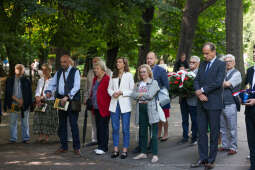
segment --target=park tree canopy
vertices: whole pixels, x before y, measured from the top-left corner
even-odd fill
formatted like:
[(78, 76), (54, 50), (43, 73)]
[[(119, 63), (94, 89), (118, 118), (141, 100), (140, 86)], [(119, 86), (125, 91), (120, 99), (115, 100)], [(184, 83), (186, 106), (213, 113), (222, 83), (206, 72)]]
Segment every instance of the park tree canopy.
[[(210, 41), (216, 43), (218, 54), (225, 54), (229, 48), (227, 48), (226, 25), (226, 15), (231, 17), (231, 13), (226, 13), (229, 2), (224, 0), (132, 0), (128, 1), (124, 0), (110, 0), (106, 1), (102, 0), (2, 0), (0, 3), (0, 54), (1, 60), (8, 58), (10, 65), (11, 74), (16, 63), (22, 63), (28, 66), (34, 58), (39, 58), (41, 63), (47, 62), (48, 56), (54, 56), (56, 61), (55, 68), (59, 68), (59, 59), (62, 54), (70, 54), (78, 64), (83, 64), (89, 58), (96, 56), (101, 56), (106, 60), (107, 66), (113, 69), (114, 65), (114, 60), (119, 56), (129, 57), (130, 65), (135, 67), (145, 62), (145, 57), (148, 51), (154, 51), (160, 57), (164, 58), (165, 62), (172, 65), (182, 52), (187, 53), (187, 56), (196, 55), (203, 58), (201, 51), (202, 45), (206, 42)], [(251, 0), (245, 0), (240, 7), (241, 11), (248, 12), (251, 5)], [(185, 26), (186, 21), (190, 19), (196, 19)], [(192, 8), (196, 8), (195, 17), (192, 12)], [(85, 58), (86, 60), (79, 60), (79, 58)]]

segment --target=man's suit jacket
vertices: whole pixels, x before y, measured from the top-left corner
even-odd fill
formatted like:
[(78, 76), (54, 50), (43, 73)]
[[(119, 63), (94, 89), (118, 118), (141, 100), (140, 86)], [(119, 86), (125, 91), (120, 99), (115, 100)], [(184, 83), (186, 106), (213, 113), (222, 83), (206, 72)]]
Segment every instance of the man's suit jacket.
[(153, 69), (153, 78), (157, 81), (160, 88), (164, 87), (168, 89), (169, 89), (169, 83), (167, 74), (166, 70), (157, 65), (155, 65)]
[[(253, 66), (249, 68), (248, 67), (246, 76), (245, 81), (245, 85), (248, 85), (248, 83), (251, 89), (252, 87), (252, 85), (254, 73), (254, 66)], [(254, 113), (255, 111), (255, 106), (246, 106), (245, 109), (245, 114), (252, 113)], [(248, 97), (252, 98), (255, 98), (255, 95), (253, 94)], [(253, 91), (254, 89), (255, 87), (253, 87)]]
[(202, 105), (205, 109), (210, 110), (218, 110), (223, 108), (224, 107), (223, 102), (223, 82), (225, 77), (226, 71), (226, 64), (218, 59), (216, 58), (215, 60), (210, 67), (210, 68), (206, 73), (205, 71), (207, 64), (207, 62), (202, 62), (199, 68), (198, 73), (196, 77), (194, 82), (194, 86), (195, 90), (198, 90), (202, 88), (204, 89), (204, 94), (208, 97), (208, 101), (206, 102), (202, 102), (199, 100), (198, 104)]

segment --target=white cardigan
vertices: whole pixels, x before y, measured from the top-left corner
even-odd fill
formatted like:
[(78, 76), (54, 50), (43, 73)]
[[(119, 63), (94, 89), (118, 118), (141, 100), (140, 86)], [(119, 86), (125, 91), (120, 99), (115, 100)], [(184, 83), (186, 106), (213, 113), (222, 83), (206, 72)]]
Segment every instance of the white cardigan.
[[(133, 76), (130, 72), (127, 72), (123, 73), (120, 85), (120, 88), (119, 85), (119, 78), (111, 78), (109, 84), (108, 89), (108, 93), (111, 97), (111, 103), (110, 101), (109, 111), (112, 112), (116, 112), (117, 102), (119, 102), (121, 113), (131, 112), (132, 108), (131, 97), (130, 97), (133, 91), (134, 87), (134, 81)], [(123, 93), (124, 94), (118, 97), (119, 98), (114, 98), (113, 96), (114, 92), (118, 92), (116, 91), (122, 91)]]

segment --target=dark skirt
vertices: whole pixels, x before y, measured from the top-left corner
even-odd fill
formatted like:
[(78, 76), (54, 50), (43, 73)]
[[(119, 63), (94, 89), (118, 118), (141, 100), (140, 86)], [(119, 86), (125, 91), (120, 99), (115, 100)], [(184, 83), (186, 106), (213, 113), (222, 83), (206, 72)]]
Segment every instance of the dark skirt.
[(34, 113), (33, 126), (33, 134), (40, 135), (40, 134), (49, 135), (55, 135), (57, 134), (58, 124), (58, 115), (57, 110), (53, 108), (54, 104), (54, 101), (46, 101), (47, 105), (47, 108), (45, 112), (41, 112), (37, 111)]

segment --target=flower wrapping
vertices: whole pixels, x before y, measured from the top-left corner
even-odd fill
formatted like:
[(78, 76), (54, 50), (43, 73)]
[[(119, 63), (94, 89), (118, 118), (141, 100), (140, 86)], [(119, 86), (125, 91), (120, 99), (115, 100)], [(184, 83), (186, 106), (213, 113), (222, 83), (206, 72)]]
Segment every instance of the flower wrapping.
[(182, 70), (175, 73), (176, 72), (171, 72), (168, 74), (169, 82), (169, 86), (170, 88), (169, 93), (171, 96), (172, 97), (178, 97), (176, 96), (185, 97), (190, 97), (194, 95), (195, 93), (194, 87), (193, 86), (194, 80), (196, 76), (195, 73), (191, 72), (187, 72), (187, 71)]

